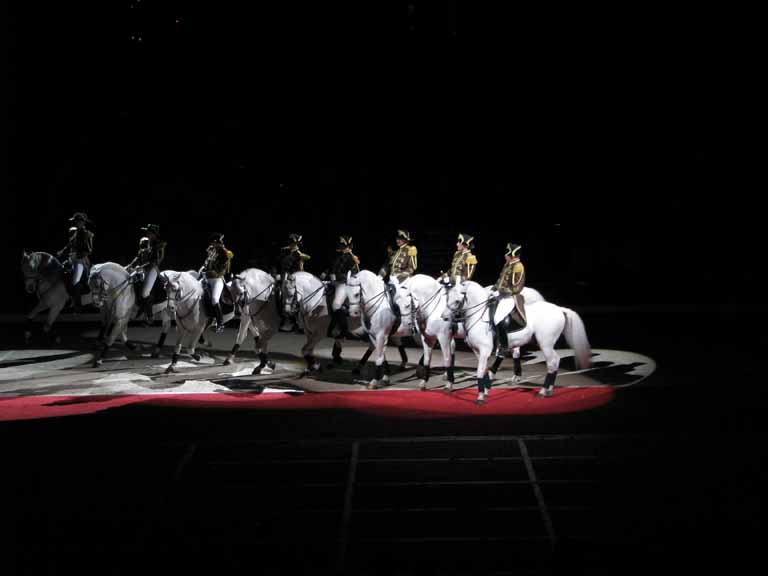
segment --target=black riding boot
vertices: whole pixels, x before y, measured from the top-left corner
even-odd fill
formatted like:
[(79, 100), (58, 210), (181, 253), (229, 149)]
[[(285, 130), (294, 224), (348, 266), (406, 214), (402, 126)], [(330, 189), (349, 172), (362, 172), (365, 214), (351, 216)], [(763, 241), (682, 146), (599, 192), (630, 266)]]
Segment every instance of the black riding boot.
[(224, 330), (223, 313), (222, 314), (221, 304), (217, 303), (214, 307), (214, 311), (216, 316), (216, 323), (215, 332), (220, 333)]
[(327, 333), (327, 337), (334, 338), (334, 330), (338, 325), (341, 329), (339, 337), (344, 337), (343, 322), (343, 318), (344, 314), (343, 310), (337, 310), (332, 313), (331, 317), (331, 321), (328, 328)]
[(80, 313), (82, 311), (80, 285), (71, 286), (73, 285), (67, 285), (67, 291), (71, 299), (73, 309), (76, 313)]

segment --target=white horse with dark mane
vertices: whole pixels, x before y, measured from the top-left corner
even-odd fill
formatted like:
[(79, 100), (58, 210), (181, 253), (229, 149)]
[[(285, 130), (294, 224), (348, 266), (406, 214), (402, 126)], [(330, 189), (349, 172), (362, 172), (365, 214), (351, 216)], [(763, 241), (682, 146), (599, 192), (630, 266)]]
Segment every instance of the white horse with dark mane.
[[(25, 340), (30, 341), (34, 320), (39, 313), (48, 310), (47, 318), (43, 326), (43, 332), (50, 336), (53, 325), (70, 298), (64, 276), (64, 267), (57, 258), (47, 252), (29, 252), (23, 251), (21, 264), (21, 268), (27, 293), (34, 294), (38, 297), (38, 302), (27, 315), (27, 326), (25, 330)], [(91, 304), (91, 296), (87, 294), (82, 297), (81, 305)]]
[[(554, 347), (561, 334), (565, 336), (567, 342), (575, 352), (576, 365), (580, 370), (589, 367), (591, 352), (584, 325), (578, 314), (572, 310), (543, 301), (525, 305), (527, 324), (523, 329), (508, 333), (508, 347), (519, 347), (529, 343), (534, 337), (546, 360), (547, 372), (544, 384), (538, 395), (542, 397), (552, 396), (560, 359)], [(465, 331), (465, 340), (475, 353), (478, 360), (477, 374), (478, 390), (477, 402), (482, 403), (490, 390), (490, 379), (488, 375), (488, 360), (494, 349), (494, 332), (489, 315), (489, 295), (487, 289), (472, 281), (462, 282), (458, 280), (448, 291), (446, 306), (442, 316), (444, 320), (450, 320), (452, 316), (462, 315)]]
[(231, 364), (248, 332), (252, 333), (254, 337), (254, 349), (261, 363), (253, 369), (253, 374), (260, 374), (264, 366), (275, 369), (275, 363), (269, 360), (268, 353), (268, 344), (273, 335), (279, 330), (280, 318), (277, 303), (276, 282), (272, 275), (262, 270), (250, 267), (234, 277), (230, 285), (230, 290), (240, 313), (240, 325), (235, 343), (229, 355), (224, 362), (225, 366)]
[[(202, 358), (196, 351), (197, 344), (205, 342), (202, 336), (204, 331), (215, 319), (215, 315), (208, 315), (204, 301), (204, 288), (198, 273), (191, 272), (163, 271), (159, 276), (167, 295), (168, 312), (175, 317), (177, 332), (177, 341), (170, 365), (166, 368), (166, 373), (175, 372), (181, 350), (185, 343), (189, 354), (194, 360), (198, 361)], [(223, 315), (224, 324), (234, 317), (234, 312)]]
[[(373, 389), (381, 382), (388, 382), (390, 373), (385, 354), (388, 339), (415, 335), (409, 322), (402, 322), (395, 328), (397, 317), (389, 301), (388, 287), (380, 276), (368, 270), (362, 270), (356, 274), (348, 273), (346, 283), (338, 284), (332, 305), (334, 310), (340, 309), (346, 300), (349, 304), (349, 317), (362, 319), (363, 327), (373, 349), (376, 372), (374, 378), (368, 385), (368, 389)], [(403, 355), (402, 345), (398, 344), (403, 362), (407, 360)]]
[[(396, 302), (401, 311), (404, 324), (409, 322), (422, 337), (423, 351), (423, 360), (417, 369), (420, 380), (420, 389), (425, 390), (430, 376), (431, 357), (435, 344), (439, 342), (443, 357), (443, 365), (445, 369), (446, 389), (451, 391), (454, 379), (455, 345), (453, 338), (463, 339), (465, 335), (464, 327), (459, 323), (457, 333), (452, 333), (452, 320), (442, 318), (446, 307), (447, 286), (429, 275), (417, 274), (400, 283), (394, 282), (396, 286)], [(532, 303), (545, 300), (537, 290), (527, 287), (522, 291), (527, 303)], [(520, 376), (520, 348), (515, 346), (513, 353), (515, 364), (515, 375)], [(504, 356), (499, 354), (490, 370), (490, 377), (495, 374)]]

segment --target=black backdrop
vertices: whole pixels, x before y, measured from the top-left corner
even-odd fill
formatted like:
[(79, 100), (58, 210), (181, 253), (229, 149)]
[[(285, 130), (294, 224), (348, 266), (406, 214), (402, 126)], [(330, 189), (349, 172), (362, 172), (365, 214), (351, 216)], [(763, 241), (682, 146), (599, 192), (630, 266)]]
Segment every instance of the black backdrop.
[[(285, 3), (247, 8), (141, 0), (40, 4), (12, 2), (9, 7), (8, 191), (3, 212), (7, 261), (16, 263), (22, 249), (54, 251), (65, 245), (68, 218), (76, 209), (86, 211), (95, 223), (95, 261), (128, 262), (136, 250), (141, 224), (159, 223), (169, 244), (166, 267), (180, 269), (199, 267), (210, 231), (222, 231), (235, 256), (234, 269), (266, 264), (291, 231), (303, 234), (313, 273), (324, 269), (338, 234), (351, 234), (365, 268), (377, 268), (397, 227), (410, 229), (420, 249), (421, 271), (434, 274), (447, 267), (457, 232), (476, 234), (479, 281), (495, 280), (507, 241), (522, 243), (530, 283), (567, 302), (625, 303), (692, 300), (710, 276), (707, 253), (718, 253), (724, 243), (748, 241), (753, 214), (739, 214), (740, 223), (724, 238), (722, 224), (732, 225), (738, 203), (707, 200), (701, 185), (709, 175), (692, 169), (703, 140), (700, 130), (690, 121), (693, 107), (680, 93), (682, 82), (674, 66), (648, 67), (634, 48), (616, 55), (614, 41), (602, 45), (586, 42), (583, 61), (563, 47), (533, 49), (514, 34), (508, 47), (491, 46), (473, 18), (458, 32), (456, 2), (415, 2), (414, 17), (408, 18), (407, 1), (307, 7)], [(3, 307), (14, 311), (23, 295), (20, 281), (3, 283)], [(516, 48), (527, 45), (523, 59)]]

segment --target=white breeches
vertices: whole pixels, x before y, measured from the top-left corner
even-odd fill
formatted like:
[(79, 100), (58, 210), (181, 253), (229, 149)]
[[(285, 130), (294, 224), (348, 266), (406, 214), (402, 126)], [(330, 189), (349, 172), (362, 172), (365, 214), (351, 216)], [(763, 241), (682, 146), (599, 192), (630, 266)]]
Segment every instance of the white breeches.
[(224, 283), (223, 278), (209, 278), (208, 281), (210, 285), (211, 293), (212, 304), (215, 305), (219, 303), (220, 297), (223, 289)]
[(78, 260), (72, 260), (72, 268), (71, 285), (73, 286), (77, 285), (80, 281), (85, 268), (83, 263)]
[(158, 276), (159, 272), (157, 266), (152, 266), (145, 270), (145, 277), (142, 286), (142, 290), (141, 294), (142, 298), (147, 298), (149, 295)]

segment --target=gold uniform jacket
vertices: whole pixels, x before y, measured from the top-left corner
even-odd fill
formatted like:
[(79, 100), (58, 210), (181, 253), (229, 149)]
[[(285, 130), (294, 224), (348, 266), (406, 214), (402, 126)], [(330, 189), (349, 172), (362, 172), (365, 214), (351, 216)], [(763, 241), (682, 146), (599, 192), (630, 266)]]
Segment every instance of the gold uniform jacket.
[(519, 294), (522, 290), (525, 284), (525, 272), (523, 264), (518, 260), (514, 260), (516, 261), (505, 263), (494, 288), (499, 291), (501, 296), (506, 296)]
[(210, 245), (207, 250), (207, 257), (204, 265), (207, 278), (220, 278), (230, 271), (231, 261), (233, 257), (233, 253), (227, 249), (222, 245)]
[(394, 276), (400, 282), (408, 278), (416, 271), (417, 265), (417, 248), (406, 244), (396, 249), (391, 251), (390, 255), (387, 262), (382, 268), (380, 272), (386, 273), (388, 272), (390, 276)]
[(455, 251), (449, 272), (450, 279), (454, 279), (456, 276), (460, 276), (462, 281), (470, 280), (475, 270), (477, 263), (477, 258), (469, 251)]

